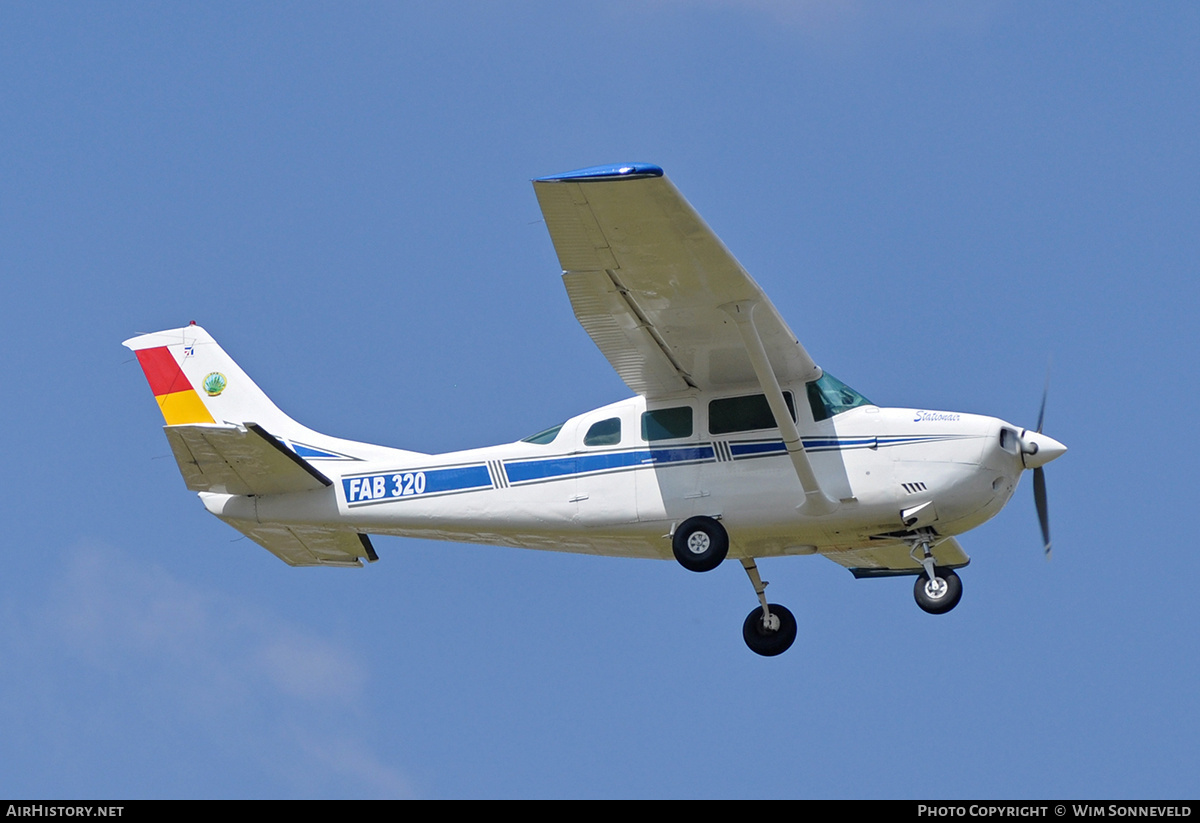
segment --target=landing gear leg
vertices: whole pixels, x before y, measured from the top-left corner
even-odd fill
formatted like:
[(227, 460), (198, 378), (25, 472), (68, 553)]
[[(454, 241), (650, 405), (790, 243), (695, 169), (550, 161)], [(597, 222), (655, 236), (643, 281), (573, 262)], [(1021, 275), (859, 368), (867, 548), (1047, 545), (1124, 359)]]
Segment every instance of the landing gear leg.
[[(960, 578), (953, 570), (935, 566), (928, 539), (922, 538), (919, 542), (914, 544), (911, 554), (924, 567), (924, 572), (917, 577), (914, 588), (914, 597), (919, 607), (928, 613), (939, 614), (949, 612), (958, 604), (962, 595), (962, 586)], [(921, 552), (921, 557), (917, 557), (918, 548)]]
[(753, 586), (761, 605), (748, 615), (743, 626), (743, 637), (749, 648), (756, 653), (763, 656), (775, 656), (781, 654), (791, 646), (797, 636), (797, 623), (791, 612), (784, 607), (768, 603), (765, 597), (766, 582), (761, 580), (754, 558), (743, 558), (741, 562)]

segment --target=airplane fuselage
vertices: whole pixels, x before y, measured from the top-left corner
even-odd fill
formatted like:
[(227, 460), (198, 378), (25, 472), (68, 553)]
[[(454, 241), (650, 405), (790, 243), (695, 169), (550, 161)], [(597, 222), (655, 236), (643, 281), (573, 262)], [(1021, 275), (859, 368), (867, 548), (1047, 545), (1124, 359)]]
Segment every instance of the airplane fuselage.
[[(995, 418), (963, 413), (859, 406), (822, 421), (799, 421), (804, 445), (823, 489), (839, 503), (832, 513), (815, 517), (797, 511), (803, 495), (776, 428), (729, 430), (729, 420), (716, 420), (712, 397), (698, 396), (650, 404), (638, 396), (572, 418), (541, 442), (521, 442), (435, 455), (378, 448), (369, 456), (305, 457), (335, 482), (321, 491), (252, 497), (204, 493), (205, 504), (214, 514), (262, 523), (303, 523), (355, 528), (370, 533), (541, 549), (671, 559), (670, 535), (679, 523), (698, 514), (720, 519), (732, 535), (731, 556), (752, 557), (837, 552), (870, 545), (915, 528), (931, 527), (941, 537), (963, 533), (993, 517), (1011, 497), (1023, 468), (1015, 443), (1018, 429)], [(1000, 432), (1010, 430), (1007, 447)]]

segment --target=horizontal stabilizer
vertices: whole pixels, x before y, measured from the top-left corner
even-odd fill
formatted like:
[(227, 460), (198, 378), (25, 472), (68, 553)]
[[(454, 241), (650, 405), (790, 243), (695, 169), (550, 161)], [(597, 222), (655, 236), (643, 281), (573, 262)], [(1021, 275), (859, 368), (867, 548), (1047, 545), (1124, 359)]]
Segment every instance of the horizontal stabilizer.
[(274, 524), (266, 525), (239, 519), (220, 517), (226, 522), (291, 566), (346, 566), (361, 567), (361, 557), (373, 562), (378, 559), (368, 536), (354, 532), (307, 526)]
[[(879, 546), (858, 548), (840, 552), (821, 552), (825, 556), (848, 569), (857, 577), (900, 575), (914, 575), (922, 572), (922, 565), (912, 558), (909, 545), (900, 543), (887, 543)], [(969, 564), (970, 559), (956, 539), (950, 538), (937, 543), (932, 549), (937, 567), (960, 568)]]
[(220, 424), (198, 424), (166, 426), (164, 430), (187, 486), (190, 490), (240, 495), (265, 495), (318, 490), (331, 485), (331, 481), (257, 424), (248, 423), (244, 426)]

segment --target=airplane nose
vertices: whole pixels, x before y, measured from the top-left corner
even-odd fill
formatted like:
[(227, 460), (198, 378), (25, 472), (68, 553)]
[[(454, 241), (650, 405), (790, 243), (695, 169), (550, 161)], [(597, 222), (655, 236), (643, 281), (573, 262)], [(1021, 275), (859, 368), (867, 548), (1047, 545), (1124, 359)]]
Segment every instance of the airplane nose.
[(1067, 449), (1063, 444), (1039, 432), (1025, 430), (1021, 436), (1021, 447), (1022, 457), (1025, 468), (1032, 469), (1043, 466), (1065, 453)]

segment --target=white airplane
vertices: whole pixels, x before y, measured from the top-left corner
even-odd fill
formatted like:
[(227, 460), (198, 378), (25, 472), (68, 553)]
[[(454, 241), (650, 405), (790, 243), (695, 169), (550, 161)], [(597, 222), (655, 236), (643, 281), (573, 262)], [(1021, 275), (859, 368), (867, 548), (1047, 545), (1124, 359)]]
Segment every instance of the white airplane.
[(434, 455), (338, 439), (308, 429), (279, 410), (204, 329), (196, 325), (134, 337), (123, 344), (135, 351), (165, 419), (165, 431), (187, 486), (218, 517), (293, 566), (355, 566), (378, 559), (367, 533), (629, 557), (675, 559), (688, 571), (709, 571), (731, 556), (744, 566), (760, 602), (743, 623), (743, 639), (759, 655), (776, 656), (792, 645), (798, 629), (791, 611), (767, 601), (756, 558), (821, 554), (861, 577), (912, 575), (917, 604), (930, 614), (950, 611), (962, 596), (956, 571), (970, 562), (955, 536), (986, 522), (1008, 502), (1023, 471), (1031, 468), (1046, 554), (1050, 547), (1043, 465), (1065, 452), (1065, 446), (1041, 433), (1046, 396), (1035, 431), (974, 414), (879, 407), (817, 366), (763, 292), (656, 165), (636, 164), (589, 168), (533, 181), (575, 314), (586, 331), (636, 396), (589, 412), (511, 444)]

